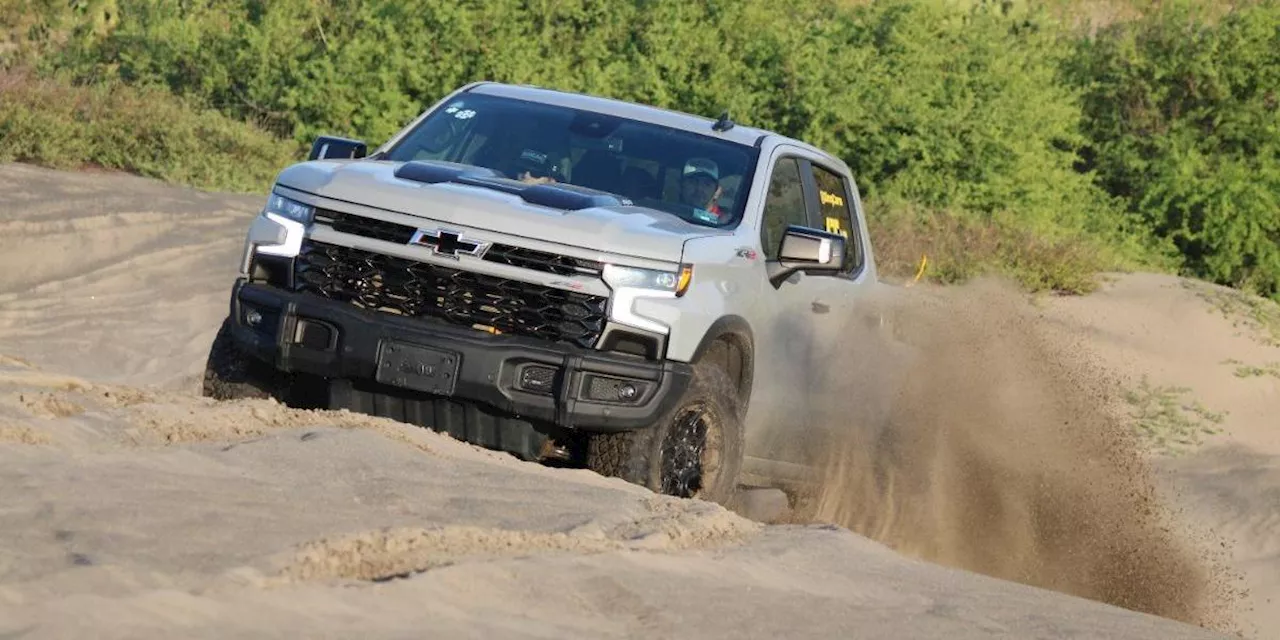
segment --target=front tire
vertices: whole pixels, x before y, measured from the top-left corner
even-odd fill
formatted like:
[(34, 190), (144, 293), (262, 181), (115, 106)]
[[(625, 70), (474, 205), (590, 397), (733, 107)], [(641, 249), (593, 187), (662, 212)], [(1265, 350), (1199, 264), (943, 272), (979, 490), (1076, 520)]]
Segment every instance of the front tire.
[(679, 401), (652, 426), (632, 431), (594, 434), (588, 439), (586, 467), (602, 475), (618, 477), (665, 495), (701, 499), (726, 505), (734, 496), (744, 453), (744, 437), (736, 387), (723, 368), (703, 363), (695, 366), (691, 383)]
[(203, 396), (219, 400), (259, 399), (274, 398), (282, 402), (287, 390), (283, 375), (267, 364), (259, 361), (241, 351), (231, 336), (230, 317), (223, 322), (212, 343), (204, 374), (202, 392)]

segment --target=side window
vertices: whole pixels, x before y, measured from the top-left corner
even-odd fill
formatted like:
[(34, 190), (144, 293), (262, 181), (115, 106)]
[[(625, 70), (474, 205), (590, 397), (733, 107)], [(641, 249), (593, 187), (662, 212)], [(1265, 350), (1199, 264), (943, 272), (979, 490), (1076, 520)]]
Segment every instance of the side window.
[(826, 232), (839, 234), (845, 236), (845, 273), (860, 270), (862, 257), (859, 244), (859, 235), (852, 219), (853, 203), (845, 181), (840, 175), (815, 164), (811, 164), (818, 191), (820, 216)]
[(799, 163), (796, 158), (784, 157), (776, 163), (771, 177), (765, 202), (761, 230), (761, 241), (767, 260), (776, 260), (785, 229), (790, 225), (808, 226), (803, 187)]

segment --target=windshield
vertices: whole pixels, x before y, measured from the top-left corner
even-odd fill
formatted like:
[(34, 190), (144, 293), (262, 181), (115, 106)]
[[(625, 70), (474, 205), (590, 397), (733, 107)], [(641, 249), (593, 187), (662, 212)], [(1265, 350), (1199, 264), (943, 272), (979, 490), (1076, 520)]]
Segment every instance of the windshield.
[(387, 153), (386, 159), (394, 161), (439, 160), (475, 165), (498, 171), (505, 177), (530, 183), (549, 182), (568, 183), (612, 193), (631, 199), (635, 204), (664, 211), (696, 224), (719, 227), (734, 227), (741, 217), (746, 192), (757, 151), (752, 147), (652, 124), (582, 110), (485, 95), (463, 95), (433, 112)]

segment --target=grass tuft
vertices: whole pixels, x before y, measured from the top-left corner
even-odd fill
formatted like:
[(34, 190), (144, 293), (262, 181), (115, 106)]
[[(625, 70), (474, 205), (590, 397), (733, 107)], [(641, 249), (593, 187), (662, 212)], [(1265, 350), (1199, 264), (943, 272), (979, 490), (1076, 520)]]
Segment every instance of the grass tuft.
[(1206, 408), (1198, 401), (1187, 401), (1181, 398), (1191, 389), (1177, 386), (1152, 386), (1145, 375), (1138, 388), (1126, 391), (1124, 397), (1132, 409), (1131, 415), (1135, 421), (1134, 426), (1136, 433), (1156, 451), (1171, 456), (1180, 455), (1201, 444), (1205, 435), (1214, 435), (1222, 432), (1221, 426), (1227, 412), (1215, 412)]
[(1256, 341), (1268, 347), (1280, 347), (1280, 303), (1248, 292), (1215, 286), (1201, 281), (1184, 280), (1182, 286), (1207, 303), (1225, 319), (1231, 321), (1234, 327), (1244, 329)]
[(1268, 376), (1280, 379), (1280, 362), (1270, 362), (1260, 366), (1256, 365), (1249, 365), (1237, 360), (1232, 359), (1222, 362), (1224, 364), (1237, 366), (1233, 374), (1239, 378), (1247, 378)]

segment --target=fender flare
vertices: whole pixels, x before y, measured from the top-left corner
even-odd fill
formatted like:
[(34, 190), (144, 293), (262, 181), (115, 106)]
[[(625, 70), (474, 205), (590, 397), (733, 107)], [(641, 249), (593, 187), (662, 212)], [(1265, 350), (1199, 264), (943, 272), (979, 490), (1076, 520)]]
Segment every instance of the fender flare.
[(753, 391), (755, 357), (754, 334), (748, 322), (740, 316), (731, 315), (718, 318), (708, 329), (692, 355), (691, 362), (696, 364), (701, 361), (716, 342), (726, 339), (734, 344), (742, 353), (743, 361), (738, 384), (740, 410), (745, 411), (749, 404)]

